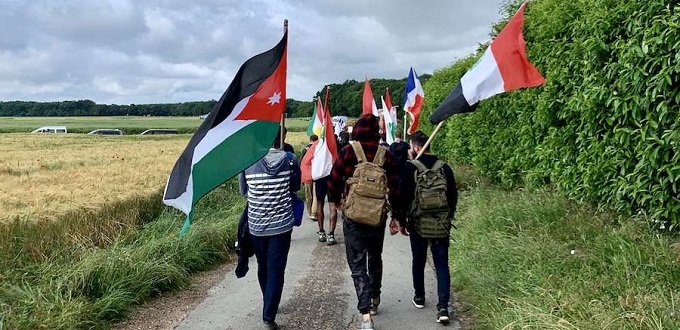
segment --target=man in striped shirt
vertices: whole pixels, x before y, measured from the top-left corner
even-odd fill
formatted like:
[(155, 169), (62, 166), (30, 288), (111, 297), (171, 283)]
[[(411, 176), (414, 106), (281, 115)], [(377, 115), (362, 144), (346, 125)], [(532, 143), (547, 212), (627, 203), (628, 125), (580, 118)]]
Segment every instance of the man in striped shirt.
[(240, 190), (243, 195), (247, 197), (248, 205), (248, 227), (254, 251), (258, 265), (258, 280), (263, 296), (263, 324), (266, 329), (279, 329), (275, 320), (283, 289), (285, 268), (290, 247), (292, 229), (294, 224), (291, 200), (291, 193), (299, 190), (301, 176), (299, 163), (295, 155), (280, 149), (280, 141), (278, 134), (272, 149), (261, 159), (239, 175)]

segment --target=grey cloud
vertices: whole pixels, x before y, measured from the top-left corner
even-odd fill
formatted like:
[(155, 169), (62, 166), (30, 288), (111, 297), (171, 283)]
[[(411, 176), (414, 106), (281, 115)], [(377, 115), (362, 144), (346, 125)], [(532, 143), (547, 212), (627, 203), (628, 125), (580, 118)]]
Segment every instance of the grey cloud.
[(290, 19), (288, 86), (288, 97), (307, 100), (325, 84), (367, 77), (403, 78), (411, 65), (420, 73), (428, 73), (474, 51), (478, 43), (487, 41), (491, 23), (497, 20), (501, 0), (453, 1), (440, 0), (424, 2), (407, 1), (263, 0), (248, 1), (234, 0), (148, 0), (144, 1), (122, 0), (40, 0), (36, 1), (0, 0), (0, 20), (8, 27), (0, 30), (0, 100), (37, 100), (90, 99), (103, 103), (150, 103), (218, 99), (241, 64), (248, 58), (273, 46), (281, 36), (283, 18)]

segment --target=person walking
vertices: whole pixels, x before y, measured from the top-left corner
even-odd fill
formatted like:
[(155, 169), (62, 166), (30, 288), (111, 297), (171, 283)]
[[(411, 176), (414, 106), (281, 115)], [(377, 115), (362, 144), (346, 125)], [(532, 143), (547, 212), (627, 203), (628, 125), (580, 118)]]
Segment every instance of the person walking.
[(329, 228), (328, 234), (327, 235), (324, 226), (325, 219), (324, 208), (328, 193), (328, 182), (330, 175), (313, 181), (315, 197), (314, 202), (316, 206), (315, 215), (319, 230), (317, 233), (319, 242), (323, 243), (327, 242), (328, 245), (334, 245), (338, 243), (335, 237), (335, 231), (337, 223), (337, 211), (334, 204), (330, 203), (329, 207), (330, 211)]
[(408, 216), (400, 219), (403, 234), (409, 236), (412, 255), (412, 271), (414, 295), (412, 302), (417, 309), (425, 308), (424, 272), (428, 245), (431, 252), (436, 272), (438, 300), (437, 305), (437, 322), (442, 324), (461, 323), (454, 315), (449, 313), (450, 294), (449, 251), (451, 222), (456, 210), (458, 196), (454, 175), (450, 166), (431, 153), (428, 146), (419, 159), (413, 159), (425, 146), (428, 136), (417, 130), (410, 138), (410, 144), (411, 160), (405, 163), (401, 177), (400, 186), (401, 205), (408, 209), (402, 213)]
[[(305, 190), (305, 204), (308, 216), (311, 221), (316, 221), (316, 197), (314, 191), (314, 185), (311, 174), (311, 169), (314, 151), (314, 147), (317, 143), (318, 139), (318, 135), (312, 134), (310, 137), (309, 142), (302, 151), (300, 158), (301, 158), (302, 183)], [(310, 150), (312, 151), (308, 154), (307, 154)]]
[(409, 143), (403, 141), (403, 136), (401, 132), (397, 130), (395, 137), (395, 141), (389, 146), (389, 150), (393, 155), (395, 159), (400, 166), (401, 169), (403, 166), (409, 158), (409, 151), (410, 147)]
[(276, 136), (273, 146), (265, 156), (245, 170), (239, 176), (240, 192), (247, 197), (248, 205), (247, 211), (249, 232), (253, 250), (258, 264), (258, 280), (263, 298), (262, 322), (265, 329), (279, 329), (275, 321), (284, 286), (284, 276), (291, 240), (291, 236), (294, 220), (290, 194), (300, 189), (300, 169), (298, 161), (294, 154), (280, 149), (280, 135)]
[[(341, 150), (332, 168), (329, 184), (329, 201), (343, 210), (342, 214), (347, 259), (358, 300), (357, 308), (363, 317), (359, 329), (364, 330), (374, 330), (372, 315), (376, 314), (380, 302), (383, 270), (382, 257), (383, 245), (388, 207), (385, 200), (385, 192), (389, 191), (388, 201), (393, 204), (398, 201), (399, 177), (398, 166), (387, 149), (378, 145), (380, 138), (378, 119), (371, 114), (366, 114), (358, 119), (352, 130), (352, 143)], [(374, 198), (355, 198), (354, 194), (360, 189), (353, 189), (365, 184), (383, 186), (371, 188), (381, 191)], [(368, 167), (367, 163), (376, 164), (371, 168), (378, 173), (376, 177), (368, 178), (355, 178), (355, 172), (367, 173), (363, 168)], [(395, 218), (391, 220), (390, 226), (393, 230), (399, 226)], [(341, 203), (342, 196), (345, 196), (345, 202)], [(365, 214), (371, 219), (364, 219)]]

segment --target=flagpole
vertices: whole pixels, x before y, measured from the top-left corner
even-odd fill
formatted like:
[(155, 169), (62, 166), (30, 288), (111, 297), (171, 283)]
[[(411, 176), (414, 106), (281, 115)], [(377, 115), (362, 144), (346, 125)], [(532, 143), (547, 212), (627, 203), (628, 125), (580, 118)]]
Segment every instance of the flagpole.
[[(286, 107), (284, 107), (284, 110), (281, 116), (280, 125), (280, 137), (279, 135), (280, 141), (280, 149), (284, 149), (284, 140), (285, 133), (284, 135), (285, 125), (285, 119)], [(284, 34), (287, 33), (288, 29), (288, 20), (284, 18)], [(285, 103), (286, 101), (287, 100), (282, 101)]]
[(416, 159), (418, 159), (425, 151), (440, 129), (443, 125), (445, 121), (441, 121), (436, 127), (418, 154), (415, 158)]
[(404, 108), (404, 112), (403, 129), (403, 138), (406, 139), (407, 133), (407, 113), (405, 109)]
[[(327, 108), (328, 110), (329, 94), (330, 90), (330, 86), (328, 84), (326, 87), (326, 96), (324, 102), (324, 112), (325, 112)], [(330, 113), (329, 114), (330, 116)]]

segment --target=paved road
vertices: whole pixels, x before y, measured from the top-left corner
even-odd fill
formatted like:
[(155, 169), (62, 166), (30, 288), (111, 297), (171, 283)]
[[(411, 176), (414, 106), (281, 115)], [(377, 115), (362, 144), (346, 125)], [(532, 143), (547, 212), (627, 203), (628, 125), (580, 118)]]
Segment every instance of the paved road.
[[(356, 308), (357, 301), (345, 256), (344, 238), (342, 234), (342, 225), (338, 224), (336, 235), (339, 244), (332, 246), (317, 242), (317, 222), (308, 221), (305, 214), (303, 225), (294, 229), (287, 267), (284, 291), (277, 320), (282, 330), (321, 329), (337, 330), (356, 329), (356, 323), (360, 316)], [(376, 330), (399, 329), (439, 329), (444, 327), (436, 322), (436, 285), (431, 262), (426, 269), (426, 294), (428, 301), (425, 309), (416, 310), (410, 302), (413, 294), (410, 271), (411, 258), (408, 238), (400, 235), (391, 236), (387, 233), (383, 253), (384, 273), (382, 295), (378, 315), (374, 317)], [(257, 266), (254, 256), (250, 261), (250, 270), (245, 278), (237, 279), (233, 272), (227, 273), (219, 284), (212, 288), (209, 294), (175, 329), (188, 330), (260, 329), (262, 301), (256, 274)]]

